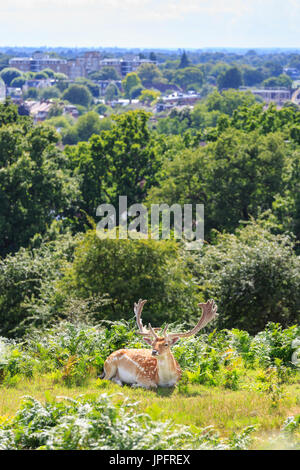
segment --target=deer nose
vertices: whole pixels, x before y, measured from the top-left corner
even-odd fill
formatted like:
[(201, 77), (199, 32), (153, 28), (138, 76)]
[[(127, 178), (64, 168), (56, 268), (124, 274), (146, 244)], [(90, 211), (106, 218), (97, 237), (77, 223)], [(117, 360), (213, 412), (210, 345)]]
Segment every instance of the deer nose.
[(152, 351), (152, 355), (154, 356), (158, 355), (158, 351), (154, 349)]

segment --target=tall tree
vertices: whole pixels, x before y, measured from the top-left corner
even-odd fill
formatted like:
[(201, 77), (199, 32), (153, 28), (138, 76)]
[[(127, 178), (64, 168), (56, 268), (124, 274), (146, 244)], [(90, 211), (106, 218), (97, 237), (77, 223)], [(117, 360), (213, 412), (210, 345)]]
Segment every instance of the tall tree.
[(52, 220), (60, 216), (67, 216), (75, 206), (79, 194), (77, 181), (76, 177), (71, 178), (66, 159), (56, 146), (58, 137), (54, 129), (43, 125), (33, 126), (29, 118), (17, 116), (15, 106), (5, 104), (0, 107), (0, 234), (0, 256), (4, 256), (8, 253), (18, 250), (22, 246), (26, 246), (31, 238), (37, 233), (43, 233)]
[(223, 72), (219, 75), (217, 81), (219, 90), (232, 88), (236, 89), (239, 88), (242, 84), (243, 83), (241, 71), (238, 68), (234, 66)]
[(179, 68), (185, 68), (189, 66), (190, 64), (190, 62), (185, 51), (186, 50), (184, 50), (181, 56), (180, 62), (179, 65), (178, 69)]

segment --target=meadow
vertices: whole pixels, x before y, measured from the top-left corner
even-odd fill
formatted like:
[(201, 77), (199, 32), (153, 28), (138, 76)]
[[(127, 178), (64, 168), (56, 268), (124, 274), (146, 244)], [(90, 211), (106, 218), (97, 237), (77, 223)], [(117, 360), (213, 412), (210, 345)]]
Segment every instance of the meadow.
[(120, 386), (99, 378), (105, 358), (113, 351), (123, 347), (144, 348), (131, 323), (119, 322), (98, 326), (63, 322), (43, 332), (33, 331), (19, 342), (2, 338), (0, 344), (0, 449), (256, 449), (300, 449), (300, 370), (291, 361), (300, 332), (300, 327), (294, 326), (284, 329), (278, 324), (269, 323), (264, 330), (253, 336), (242, 330), (216, 330), (180, 341), (172, 350), (183, 371), (183, 377), (176, 387), (149, 390)]

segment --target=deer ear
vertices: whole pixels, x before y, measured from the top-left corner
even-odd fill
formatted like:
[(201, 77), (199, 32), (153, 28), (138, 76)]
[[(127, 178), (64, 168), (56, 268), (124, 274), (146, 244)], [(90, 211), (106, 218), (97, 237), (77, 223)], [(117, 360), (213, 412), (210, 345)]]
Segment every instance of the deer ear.
[(172, 346), (178, 342), (180, 338), (180, 337), (175, 336), (173, 337), (169, 340), (170, 344), (170, 346)]
[(153, 339), (149, 338), (144, 337), (143, 339), (147, 344), (152, 345), (152, 340)]

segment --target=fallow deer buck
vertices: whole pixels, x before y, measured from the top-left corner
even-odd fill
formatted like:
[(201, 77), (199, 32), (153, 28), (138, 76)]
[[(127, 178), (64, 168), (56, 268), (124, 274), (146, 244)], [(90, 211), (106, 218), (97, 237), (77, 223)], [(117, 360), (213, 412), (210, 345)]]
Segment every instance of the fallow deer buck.
[(151, 324), (148, 325), (148, 330), (143, 326), (141, 318), (142, 309), (147, 300), (139, 300), (134, 306), (134, 311), (138, 328), (138, 332), (148, 344), (152, 346), (152, 351), (149, 349), (121, 349), (114, 352), (108, 357), (104, 364), (104, 373), (102, 377), (106, 380), (111, 380), (120, 385), (124, 383), (137, 387), (154, 388), (158, 386), (165, 387), (172, 387), (181, 379), (181, 369), (174, 357), (170, 348), (181, 338), (185, 338), (194, 335), (201, 329), (217, 316), (217, 307), (213, 300), (203, 303), (198, 304), (202, 309), (202, 315), (199, 321), (195, 327), (189, 331), (184, 333), (171, 333), (167, 334), (168, 325), (167, 324), (159, 337), (156, 332), (161, 330), (161, 328), (152, 328)]

